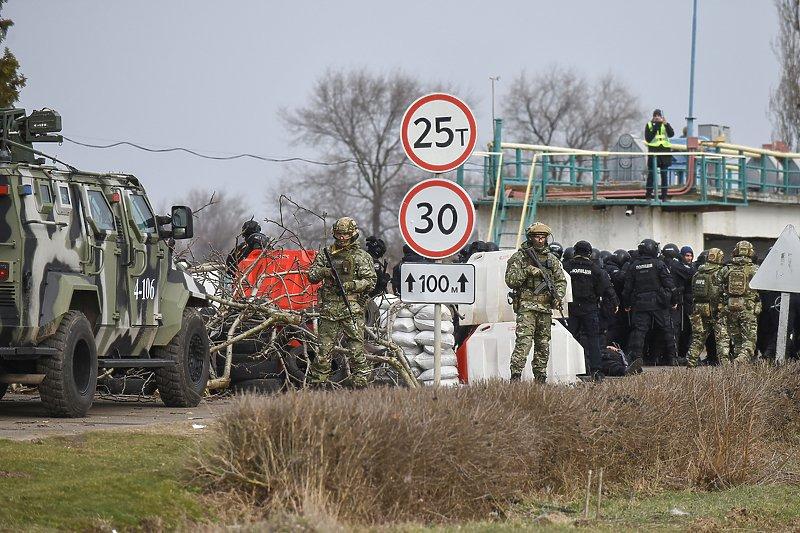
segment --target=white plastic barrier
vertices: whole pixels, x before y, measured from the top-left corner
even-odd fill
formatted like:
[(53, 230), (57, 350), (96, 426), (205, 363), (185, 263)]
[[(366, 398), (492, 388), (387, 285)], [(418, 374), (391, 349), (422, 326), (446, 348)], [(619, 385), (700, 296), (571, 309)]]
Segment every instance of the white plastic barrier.
[[(476, 290), (475, 303), (471, 305), (458, 305), (458, 312), (465, 318), (460, 321), (460, 325), (472, 325), (515, 321), (515, 315), (511, 305), (508, 301), (509, 288), (505, 282), (505, 275), (507, 262), (515, 250), (501, 250), (493, 252), (482, 252), (474, 254), (467, 262), (475, 265), (475, 284)], [(572, 301), (571, 283), (569, 275), (565, 273), (567, 280), (567, 289), (563, 304), (563, 310), (564, 316), (568, 316), (567, 303)]]
[[(497, 378), (510, 379), (510, 361), (515, 341), (515, 321), (480, 325), (466, 343), (467, 382)], [(585, 373), (584, 350), (566, 328), (554, 319), (552, 323), (550, 351), (547, 369), (547, 383), (573, 383), (577, 381), (576, 375)], [(533, 380), (533, 375), (530, 366), (532, 351), (528, 355), (523, 375), (523, 380)]]

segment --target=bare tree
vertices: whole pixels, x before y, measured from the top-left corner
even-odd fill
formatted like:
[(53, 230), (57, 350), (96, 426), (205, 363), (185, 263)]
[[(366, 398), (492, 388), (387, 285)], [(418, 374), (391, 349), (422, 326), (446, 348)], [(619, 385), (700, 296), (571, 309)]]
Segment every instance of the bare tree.
[(779, 84), (770, 97), (769, 109), (776, 135), (790, 146), (800, 151), (800, 0), (775, 0), (779, 23), (779, 31), (778, 36), (773, 45), (774, 50), (780, 62), (781, 74)]
[(574, 70), (553, 65), (537, 75), (529, 76), (524, 72), (515, 79), (503, 104), (503, 114), (506, 119), (509, 135), (519, 140), (545, 145), (560, 145), (580, 149), (609, 149), (619, 135), (634, 129), (636, 120), (642, 113), (638, 99), (619, 78), (610, 72), (593, 81)]
[(194, 237), (189, 241), (178, 241), (178, 250), (183, 251), (189, 250), (195, 261), (202, 261), (212, 256), (214, 252), (220, 253), (225, 252), (233, 248), (237, 236), (240, 232), (242, 223), (246, 220), (254, 217), (244, 196), (226, 192), (212, 191), (201, 188), (195, 188), (188, 191), (185, 197), (177, 199), (171, 203), (177, 205), (186, 205), (192, 208), (194, 216)]
[[(331, 163), (328, 167), (306, 169), (292, 179), (291, 193), (314, 211), (334, 217), (345, 215), (354, 216), (365, 232), (382, 236), (389, 242), (396, 231), (396, 209), (409, 184), (420, 177), (406, 165), (399, 137), (400, 122), (407, 106), (422, 94), (420, 82), (404, 73), (374, 74), (362, 69), (351, 71), (328, 71), (318, 79), (305, 106), (282, 113), (282, 117), (297, 143), (304, 143), (321, 151), (320, 157)], [(334, 164), (344, 159), (348, 163)]]

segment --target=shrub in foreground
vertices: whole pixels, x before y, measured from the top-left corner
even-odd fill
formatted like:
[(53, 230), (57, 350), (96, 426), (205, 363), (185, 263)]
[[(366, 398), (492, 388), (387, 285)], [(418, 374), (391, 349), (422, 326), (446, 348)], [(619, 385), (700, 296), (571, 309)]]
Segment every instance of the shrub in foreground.
[(233, 492), (267, 512), (302, 512), (310, 503), (347, 522), (372, 523), (482, 519), (539, 490), (571, 497), (582, 489), (589, 469), (604, 468), (604, 487), (607, 493), (691, 488), (712, 489), (776, 480), (800, 432), (800, 380), (797, 364), (776, 369), (764, 366), (649, 372), (633, 378), (571, 388), (494, 382), (447, 390), (376, 389), (354, 392), (298, 392), (276, 397), (245, 397), (223, 416), (211, 443), (199, 452), (191, 468), (196, 480), (209, 490)]

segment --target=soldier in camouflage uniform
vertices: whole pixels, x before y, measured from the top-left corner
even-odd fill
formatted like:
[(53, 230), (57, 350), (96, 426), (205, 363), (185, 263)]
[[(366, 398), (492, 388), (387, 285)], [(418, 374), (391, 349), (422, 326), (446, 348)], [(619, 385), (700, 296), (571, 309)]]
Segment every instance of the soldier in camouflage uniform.
[[(332, 352), (340, 336), (344, 336), (343, 345), (347, 355), (352, 373), (352, 384), (357, 387), (366, 386), (370, 368), (367, 362), (364, 349), (364, 308), (368, 295), (376, 283), (377, 277), (371, 256), (358, 245), (358, 229), (355, 221), (349, 217), (342, 217), (333, 226), (334, 245), (329, 249), (333, 265), (329, 263), (324, 253), (319, 253), (310, 267), (308, 276), (312, 283), (323, 282), (318, 294), (320, 309), (320, 316), (318, 324), (319, 349), (311, 370), (311, 382), (316, 385), (323, 385), (328, 381), (331, 371)], [(336, 271), (342, 283), (343, 295), (334, 277), (332, 268)], [(349, 309), (344, 301), (345, 297), (349, 303)]]
[[(536, 381), (544, 382), (549, 354), (549, 348), (551, 333), (552, 309), (561, 307), (561, 302), (566, 291), (567, 282), (561, 263), (548, 247), (548, 240), (552, 232), (548, 226), (537, 221), (526, 230), (527, 239), (508, 261), (505, 277), (506, 284), (512, 289), (513, 304), (516, 315), (516, 342), (511, 358), (511, 381), (519, 381), (533, 343), (534, 351), (531, 367)], [(555, 296), (549, 293), (544, 276), (548, 276), (555, 288)], [(535, 254), (543, 268), (538, 268), (528, 254)]]
[(749, 286), (750, 281), (757, 270), (757, 266), (751, 261), (754, 254), (753, 245), (747, 241), (739, 241), (734, 249), (732, 262), (721, 270), (720, 277), (722, 285), (728, 331), (734, 347), (735, 355), (734, 361), (738, 363), (752, 361), (754, 356), (758, 319), (761, 309), (761, 304), (758, 292)]
[(713, 248), (708, 251), (707, 261), (701, 265), (692, 279), (692, 288), (694, 299), (694, 307), (690, 318), (692, 335), (691, 343), (687, 358), (689, 367), (696, 367), (699, 360), (699, 355), (704, 347), (709, 334), (713, 333), (717, 349), (718, 358), (721, 364), (729, 363), (729, 352), (730, 340), (727, 329), (726, 319), (723, 313), (723, 289), (720, 274), (723, 267), (724, 253), (718, 248)]

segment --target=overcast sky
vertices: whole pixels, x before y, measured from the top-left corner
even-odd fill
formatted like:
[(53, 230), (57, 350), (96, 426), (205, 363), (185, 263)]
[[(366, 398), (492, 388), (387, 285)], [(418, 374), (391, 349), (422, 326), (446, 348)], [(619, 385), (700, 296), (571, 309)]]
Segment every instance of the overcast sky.
[[(532, 73), (554, 62), (595, 75), (612, 70), (630, 85), (648, 111), (660, 106), (679, 132), (687, 113), (692, 0), (661, 2), (622, 0), (585, 1), (553, 0), (504, 1), (434, 0), (308, 2), (174, 0), (10, 0), (2, 14), (15, 22), (6, 42), (19, 60), (29, 85), (22, 91), (20, 105), (26, 109), (52, 107), (62, 114), (64, 135), (92, 143), (127, 140), (153, 147), (181, 146), (216, 154), (253, 153), (277, 158), (314, 152), (292, 145), (277, 116), (278, 110), (303, 105), (315, 79), (328, 68), (368, 67), (377, 71), (400, 69), (426, 80), (445, 80), (465, 89), (480, 100), (474, 109), (481, 133), (478, 146), (484, 146), (491, 133), (490, 76), (501, 76), (497, 89), (498, 107), (511, 80), (524, 69)], [(769, 92), (777, 84), (778, 66), (770, 45), (776, 33), (776, 16), (772, 0), (699, 0), (695, 112), (699, 123), (730, 124), (734, 143), (757, 145), (770, 141), (772, 129), (767, 114)], [(214, 162), (182, 154), (151, 154), (129, 148), (89, 149), (68, 144), (40, 147), (84, 169), (127, 171), (138, 176), (156, 199), (180, 197), (182, 190), (197, 186), (246, 192), (256, 215), (261, 215), (266, 187), (287, 174), (285, 165), (250, 161)], [(292, 183), (282, 185), (291, 194)]]

